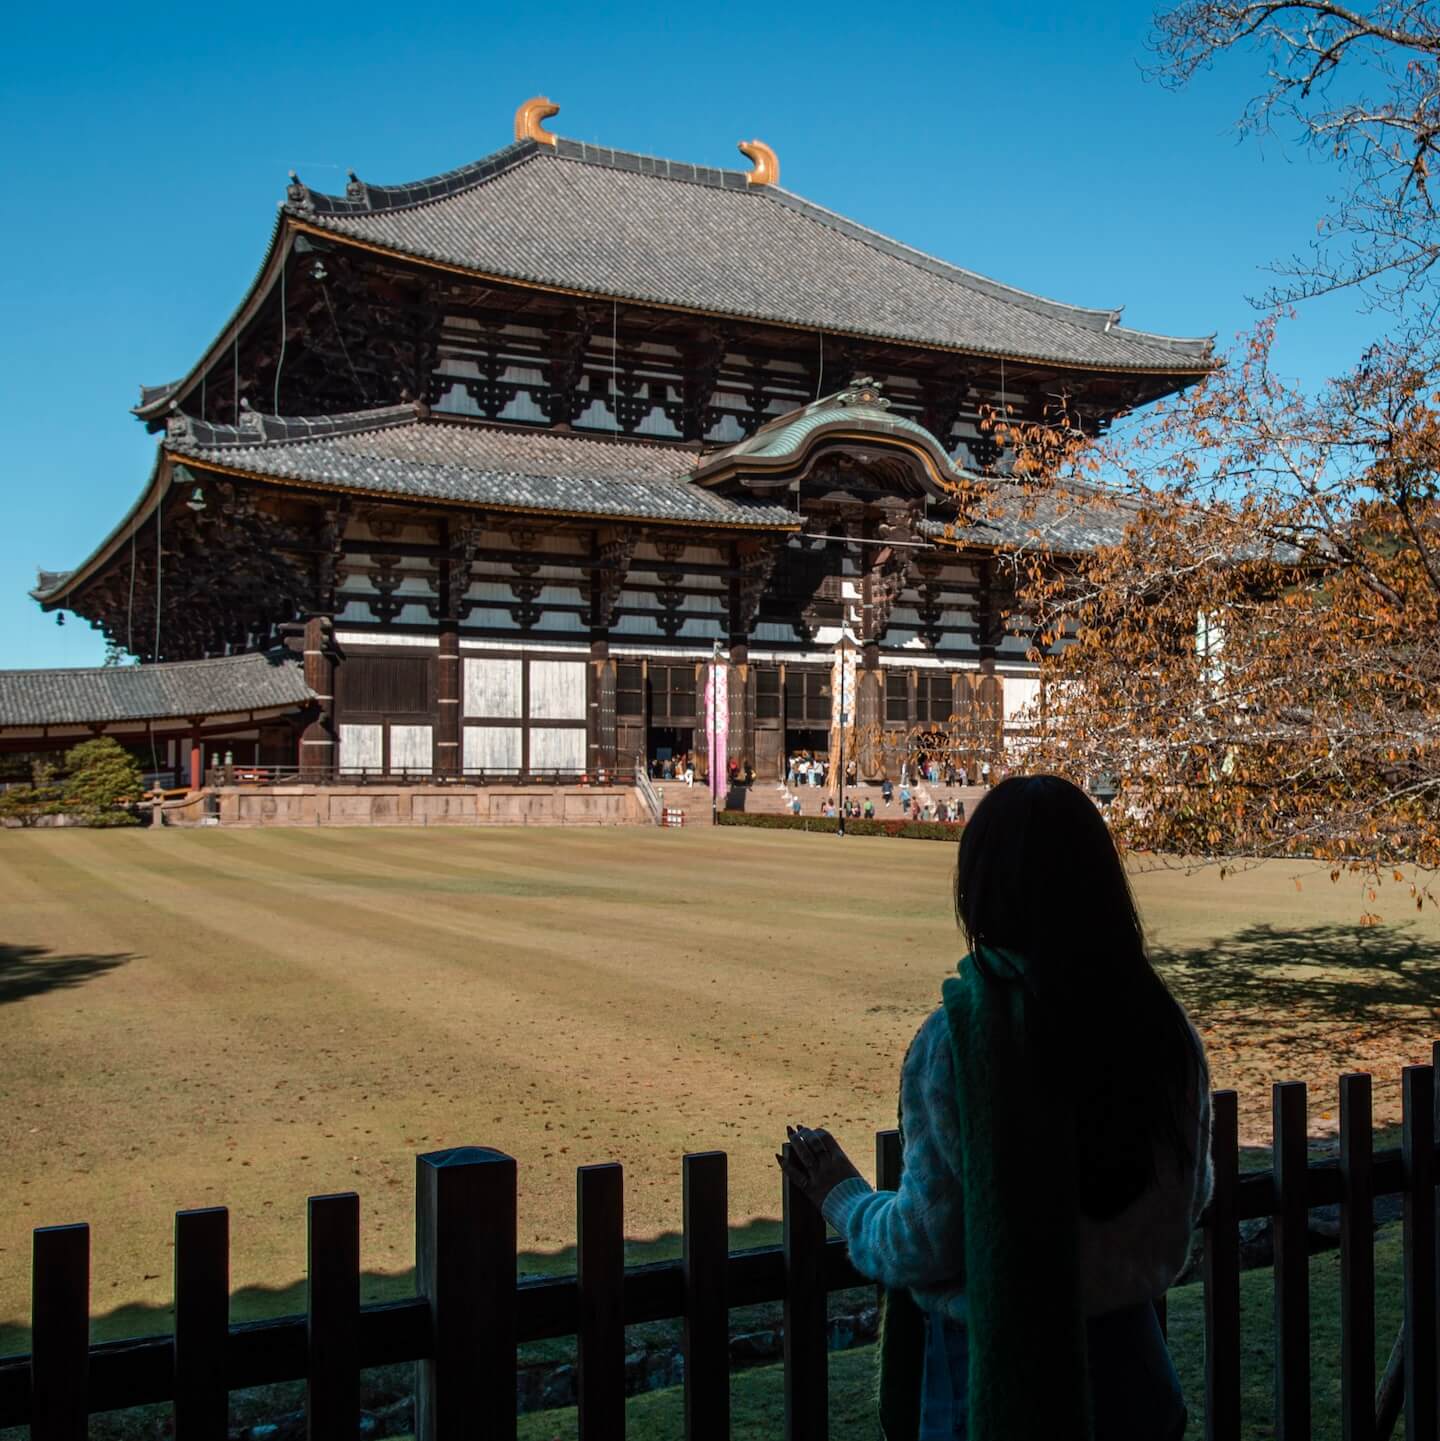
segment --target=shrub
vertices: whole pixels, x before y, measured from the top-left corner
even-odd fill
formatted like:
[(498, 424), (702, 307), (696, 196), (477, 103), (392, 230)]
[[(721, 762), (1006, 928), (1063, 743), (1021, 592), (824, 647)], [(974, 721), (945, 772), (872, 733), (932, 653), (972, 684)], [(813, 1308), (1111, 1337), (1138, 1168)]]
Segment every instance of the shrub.
[(63, 808), (61, 787), (54, 782), (55, 767), (46, 760), (36, 759), (31, 768), (32, 779), (30, 784), (11, 785), (0, 794), (0, 821), (13, 821), (24, 827), (34, 826), (41, 817), (59, 814)]
[(113, 738), (103, 737), (76, 745), (66, 755), (67, 774), (63, 799), (64, 809), (92, 826), (132, 825), (139, 823), (131, 808), (143, 793), (143, 779), (138, 765), (132, 756)]
[[(862, 819), (845, 820), (846, 835), (880, 836), (951, 841), (958, 841), (964, 822), (915, 821), (895, 819)], [(717, 814), (717, 824), (769, 829), (779, 829), (835, 833), (838, 828), (838, 818), (800, 816), (725, 810)]]

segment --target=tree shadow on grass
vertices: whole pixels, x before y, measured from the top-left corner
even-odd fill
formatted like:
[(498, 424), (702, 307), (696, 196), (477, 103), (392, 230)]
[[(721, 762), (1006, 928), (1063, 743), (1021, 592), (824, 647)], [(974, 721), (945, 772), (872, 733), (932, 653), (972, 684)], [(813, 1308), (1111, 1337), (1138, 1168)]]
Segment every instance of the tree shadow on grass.
[(57, 955), (45, 947), (0, 943), (0, 1005), (20, 1001), (52, 990), (74, 988), (135, 958), (129, 953)]
[(1413, 925), (1368, 927), (1327, 924), (1286, 930), (1258, 923), (1212, 942), (1189, 948), (1153, 948), (1152, 959), (1188, 1010), (1201, 1015), (1254, 1009), (1352, 1026), (1385, 1025), (1400, 1011), (1440, 1016), (1440, 946), (1430, 943)]

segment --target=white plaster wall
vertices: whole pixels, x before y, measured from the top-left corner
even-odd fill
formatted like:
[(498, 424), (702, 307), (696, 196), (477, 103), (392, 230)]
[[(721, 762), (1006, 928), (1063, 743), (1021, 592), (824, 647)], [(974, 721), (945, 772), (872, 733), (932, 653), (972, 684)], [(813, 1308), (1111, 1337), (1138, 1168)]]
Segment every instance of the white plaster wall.
[(1002, 681), (1004, 720), (1006, 724), (1033, 724), (1038, 720), (1039, 678), (1027, 677), (1005, 676)]
[[(530, 719), (547, 719), (585, 720), (586, 716), (586, 692), (585, 661), (531, 660), (530, 665)], [(532, 764), (536, 763), (532, 752)]]
[(586, 750), (586, 731), (580, 728), (532, 727), (530, 731), (530, 766), (532, 770), (555, 769), (579, 772), (585, 770)]
[(380, 725), (365, 725), (343, 724), (339, 726), (339, 766), (341, 771), (380, 770), (382, 766), (382, 749), (383, 731)]
[(464, 678), (463, 714), (468, 717), (491, 719), (520, 719), (522, 712), (521, 659), (467, 658), (463, 662)]
[(463, 728), (463, 749), (462, 766), (467, 771), (519, 772), (521, 759), (521, 730), (517, 727), (490, 727), (468, 726)]
[(429, 725), (392, 725), (390, 727), (390, 769), (392, 773), (402, 771), (417, 772), (429, 772), (433, 765), (432, 736), (433, 728)]

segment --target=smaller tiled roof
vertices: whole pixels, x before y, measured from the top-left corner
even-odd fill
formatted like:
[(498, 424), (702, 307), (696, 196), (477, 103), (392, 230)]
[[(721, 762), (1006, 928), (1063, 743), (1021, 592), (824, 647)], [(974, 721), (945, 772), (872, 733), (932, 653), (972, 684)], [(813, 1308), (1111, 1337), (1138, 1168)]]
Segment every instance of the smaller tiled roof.
[(1121, 541), (1125, 528), (1139, 516), (1139, 505), (1130, 497), (1100, 488), (1063, 485), (1032, 491), (1004, 482), (996, 485), (982, 511), (970, 525), (955, 525), (936, 519), (926, 523), (925, 530), (963, 544), (1011, 552), (1035, 548), (1076, 556)]
[(0, 670), (0, 726), (68, 725), (198, 717), (287, 708), (315, 699), (315, 693), (305, 684), (301, 664), (292, 656), (253, 653), (213, 659), (128, 666), (42, 670)]
[(891, 411), (877, 384), (869, 377), (854, 380), (849, 387), (767, 421), (753, 435), (709, 456), (695, 472), (695, 480), (704, 485), (716, 476), (732, 474), (738, 469), (778, 471), (800, 458), (822, 438), (830, 434), (849, 438), (860, 435), (925, 451), (938, 476), (960, 481), (969, 474), (954, 462), (936, 436), (917, 421)]
[[(1094, 485), (1063, 482), (1033, 492), (1017, 484), (999, 484), (980, 513), (969, 526), (948, 526), (943, 520), (931, 520), (924, 525), (928, 533), (965, 544), (1014, 553), (1030, 548), (1074, 556), (1121, 543), (1128, 526), (1146, 522), (1144, 506), (1136, 496)], [(1263, 560), (1284, 566), (1299, 566), (1314, 558), (1283, 539), (1258, 537), (1251, 543), (1235, 546), (1226, 553), (1230, 563)]]
[(795, 529), (795, 515), (783, 507), (748, 503), (716, 495), (688, 482), (697, 454), (685, 448), (553, 431), (508, 429), (424, 417), (415, 406), (405, 406), (317, 419), (293, 419), (247, 414), (239, 426), (220, 426), (175, 416), (163, 446), (172, 456), (280, 481), (392, 497), (511, 510), (737, 528)]

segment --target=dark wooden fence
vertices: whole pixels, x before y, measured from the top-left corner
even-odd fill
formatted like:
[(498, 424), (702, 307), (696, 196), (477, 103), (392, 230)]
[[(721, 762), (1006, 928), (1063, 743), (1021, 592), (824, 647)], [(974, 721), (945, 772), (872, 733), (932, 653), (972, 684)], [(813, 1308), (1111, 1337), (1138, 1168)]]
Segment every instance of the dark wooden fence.
[[(783, 1182), (783, 1245), (728, 1253), (726, 1154), (712, 1151), (683, 1157), (683, 1255), (679, 1261), (624, 1267), (622, 1167), (590, 1165), (577, 1171), (577, 1275), (517, 1281), (516, 1162), (495, 1150), (460, 1148), (417, 1157), (416, 1296), (388, 1304), (360, 1306), (359, 1199), (354, 1193), (311, 1197), (308, 1218), (308, 1311), (304, 1316), (229, 1325), (228, 1216), (224, 1208), (180, 1212), (174, 1230), (174, 1336), (89, 1345), (89, 1227), (80, 1224), (34, 1231), (31, 1355), (0, 1360), (0, 1427), (28, 1424), (36, 1441), (81, 1441), (91, 1412), (172, 1401), (176, 1441), (222, 1441), (231, 1390), (305, 1379), (310, 1436), (348, 1439), (357, 1435), (360, 1368), (416, 1361), (416, 1441), (514, 1437), (517, 1344), (576, 1336), (580, 1435), (592, 1441), (624, 1435), (624, 1326), (673, 1318), (683, 1322), (685, 1435), (694, 1440), (729, 1436), (728, 1312), (735, 1307), (780, 1301), (784, 1307), (784, 1437), (820, 1441), (827, 1435), (827, 1293), (865, 1284), (816, 1211)], [(1341, 1220), (1341, 1354), (1317, 1358), (1326, 1371), (1339, 1367), (1344, 1441), (1376, 1441), (1391, 1418), (1377, 1427), (1372, 1202), (1377, 1195), (1403, 1195), (1405, 1435), (1415, 1441), (1437, 1436), (1437, 1135), (1434, 1066), (1415, 1066), (1403, 1073), (1403, 1146), (1373, 1153), (1370, 1077), (1346, 1074), (1339, 1082), (1340, 1151), (1335, 1161), (1307, 1161), (1305, 1088), (1297, 1082), (1275, 1085), (1273, 1170), (1240, 1175), (1236, 1093), (1214, 1094), (1215, 1198), (1204, 1219), (1205, 1395), (1189, 1398), (1213, 1441), (1241, 1435), (1240, 1221), (1270, 1217), (1274, 1236), (1275, 1438), (1302, 1441), (1311, 1431), (1307, 1209), (1338, 1203)], [(877, 1136), (876, 1171), (882, 1189), (898, 1184), (900, 1157), (896, 1132)]]

